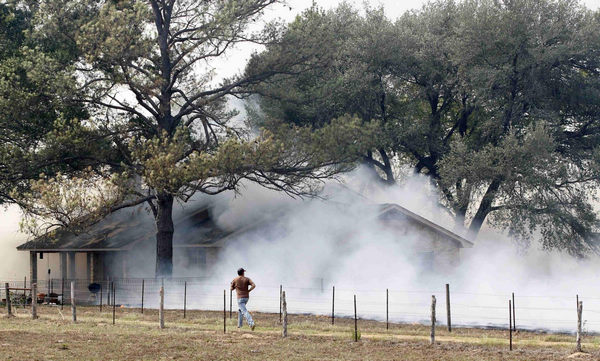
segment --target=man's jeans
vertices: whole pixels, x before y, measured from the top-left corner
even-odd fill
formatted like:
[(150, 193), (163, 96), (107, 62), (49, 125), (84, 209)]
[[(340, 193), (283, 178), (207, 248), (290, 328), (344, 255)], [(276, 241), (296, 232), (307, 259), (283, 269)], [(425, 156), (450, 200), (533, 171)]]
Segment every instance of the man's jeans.
[(242, 327), (243, 321), (242, 316), (245, 317), (248, 324), (251, 328), (254, 324), (254, 321), (253, 321), (252, 317), (246, 308), (246, 305), (249, 299), (250, 298), (239, 298), (238, 301), (238, 327)]

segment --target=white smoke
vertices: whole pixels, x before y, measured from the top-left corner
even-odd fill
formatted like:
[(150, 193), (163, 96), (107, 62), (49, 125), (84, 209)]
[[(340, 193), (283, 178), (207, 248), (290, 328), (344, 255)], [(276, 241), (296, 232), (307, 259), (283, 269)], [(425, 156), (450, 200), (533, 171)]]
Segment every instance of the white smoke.
[[(454, 222), (440, 206), (428, 180), (421, 176), (409, 177), (395, 187), (382, 189), (375, 185), (362, 169), (348, 177), (344, 185), (331, 184), (324, 189), (328, 199), (296, 199), (249, 184), (236, 195), (228, 194), (220, 198), (213, 210), (213, 218), (226, 229), (245, 229), (238, 239), (233, 239), (223, 251), (208, 280), (187, 279), (187, 308), (223, 310), (223, 292), (225, 288), (225, 306), (229, 308), (229, 283), (236, 275), (237, 268), (243, 267), (259, 287), (253, 292), (248, 306), (251, 311), (279, 312), (279, 284), (287, 292), (288, 312), (330, 315), (332, 306), (332, 287), (335, 286), (335, 317), (353, 316), (353, 295), (357, 296), (358, 315), (363, 318), (386, 320), (386, 289), (389, 293), (389, 318), (391, 322), (428, 322), (431, 294), (437, 298), (439, 324), (446, 324), (445, 283), (450, 284), (453, 325), (506, 327), (508, 320), (508, 299), (515, 293), (517, 327), (572, 332), (576, 325), (575, 294), (584, 302), (584, 328), (588, 331), (600, 331), (600, 293), (598, 289), (597, 256), (581, 261), (559, 252), (543, 252), (536, 243), (524, 250), (504, 235), (485, 228), (479, 235), (473, 248), (461, 249), (459, 264), (453, 268), (432, 268), (418, 256), (423, 234), (412, 232), (403, 235), (382, 227), (378, 221), (375, 204), (396, 203), (463, 236), (465, 230), (454, 230)], [(148, 252), (130, 252), (129, 268), (141, 271), (129, 277), (146, 277), (145, 307), (157, 307), (159, 280), (153, 280), (153, 246), (149, 241)], [(3, 243), (2, 254), (10, 255), (0, 262), (1, 274), (19, 280), (27, 273), (27, 254), (16, 259), (14, 248), (18, 243), (16, 227), (8, 233), (16, 241)], [(166, 281), (167, 307), (181, 309), (183, 305), (183, 280)], [(137, 282), (129, 282), (119, 288), (118, 302), (133, 306), (140, 306), (140, 286)], [(187, 269), (185, 275), (206, 275), (202, 270)], [(183, 206), (197, 207), (206, 200)]]
[[(238, 267), (243, 266), (258, 286), (251, 296), (249, 307), (253, 310), (278, 312), (279, 284), (287, 291), (289, 312), (331, 314), (332, 286), (336, 287), (336, 316), (353, 315), (352, 295), (357, 294), (359, 317), (385, 320), (386, 289), (389, 290), (389, 321), (424, 322), (428, 321), (431, 294), (437, 297), (439, 323), (445, 324), (445, 284), (450, 283), (453, 324), (504, 327), (508, 322), (508, 301), (515, 292), (517, 326), (522, 328), (573, 331), (576, 324), (576, 294), (584, 303), (585, 328), (590, 331), (600, 331), (600, 292), (594, 286), (599, 283), (595, 265), (598, 259), (577, 260), (565, 254), (541, 251), (536, 243), (525, 251), (505, 236), (487, 229), (480, 234), (473, 248), (461, 249), (461, 262), (451, 270), (423, 268), (418, 256), (420, 235), (412, 233), (399, 237), (398, 233), (382, 228), (377, 219), (373, 203), (396, 203), (449, 229), (454, 229), (454, 222), (440, 206), (425, 177), (413, 176), (396, 187), (383, 189), (376, 187), (359, 171), (350, 178), (345, 186), (364, 191), (365, 198), (344, 187), (327, 187), (328, 200), (291, 201), (280, 194), (249, 186), (242, 194), (228, 200), (218, 213), (218, 220), (229, 227), (252, 224), (263, 218), (270, 219), (241, 234), (243, 238), (232, 242), (224, 251), (210, 281), (215, 290), (204, 287), (203, 292), (216, 295), (233, 278)], [(217, 309), (223, 305), (218, 296), (212, 302), (209, 296), (200, 306)]]
[(16, 251), (16, 247), (27, 240), (27, 236), (19, 231), (19, 221), (22, 215), (16, 205), (3, 209), (2, 216), (2, 225), (0, 228), (0, 280), (11, 281), (18, 281), (23, 280), (23, 276), (29, 274), (28, 261), (29, 260), (28, 253)]

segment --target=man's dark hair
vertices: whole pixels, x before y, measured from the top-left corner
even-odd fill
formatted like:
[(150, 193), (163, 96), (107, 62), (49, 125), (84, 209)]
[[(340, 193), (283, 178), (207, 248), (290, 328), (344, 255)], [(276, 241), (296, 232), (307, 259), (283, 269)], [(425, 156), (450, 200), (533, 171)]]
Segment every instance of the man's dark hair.
[(243, 268), (239, 268), (237, 271), (237, 273), (240, 277), (241, 276), (244, 274), (245, 270)]

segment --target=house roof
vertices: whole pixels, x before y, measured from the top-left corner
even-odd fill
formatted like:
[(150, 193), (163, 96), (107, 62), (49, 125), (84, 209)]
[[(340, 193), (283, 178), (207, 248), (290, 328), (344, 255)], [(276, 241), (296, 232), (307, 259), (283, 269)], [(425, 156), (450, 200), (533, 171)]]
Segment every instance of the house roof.
[[(17, 250), (25, 251), (54, 252), (83, 251), (124, 251), (132, 249), (136, 244), (154, 238), (156, 230), (152, 216), (142, 207), (136, 207), (131, 209), (119, 211), (109, 215), (100, 222), (89, 227), (85, 232), (77, 233), (60, 228), (18, 246)], [(188, 247), (194, 245), (208, 245), (217, 241), (229, 232), (217, 226), (209, 216), (208, 206), (205, 205), (190, 211), (178, 210), (173, 217), (177, 231), (174, 241), (174, 247)]]
[(459, 248), (469, 248), (473, 246), (473, 242), (470, 241), (443, 227), (397, 204), (388, 203), (379, 205), (380, 209), (379, 216), (381, 217), (387, 215), (400, 214), (412, 221), (420, 224), (456, 243)]
[[(85, 232), (79, 234), (62, 229), (54, 231), (18, 246), (17, 249), (23, 251), (53, 252), (82, 251), (124, 251), (132, 249), (137, 243), (153, 239), (155, 235), (155, 227), (152, 217), (141, 206), (129, 210), (116, 212), (108, 216), (100, 222), (92, 226)], [(176, 231), (173, 244), (174, 248), (203, 247), (222, 247), (230, 240), (253, 230), (269, 224), (273, 220), (267, 219), (233, 230), (227, 230), (218, 226), (210, 216), (209, 211), (210, 206), (205, 205), (192, 210), (175, 212), (174, 217)], [(466, 248), (474, 246), (472, 242), (436, 224), (397, 204), (379, 204), (377, 214), (379, 218), (385, 217), (400, 220), (407, 220), (421, 225), (451, 241), (459, 248)]]

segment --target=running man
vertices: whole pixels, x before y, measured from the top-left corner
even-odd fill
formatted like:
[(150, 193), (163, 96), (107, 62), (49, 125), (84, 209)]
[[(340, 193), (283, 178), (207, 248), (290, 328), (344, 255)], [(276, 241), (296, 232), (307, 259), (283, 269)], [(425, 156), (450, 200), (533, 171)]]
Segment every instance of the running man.
[(247, 311), (246, 305), (249, 299), (249, 293), (256, 287), (254, 283), (251, 279), (244, 276), (245, 272), (244, 268), (240, 268), (237, 272), (238, 276), (231, 283), (231, 290), (236, 290), (238, 302), (238, 329), (242, 328), (243, 321), (242, 316), (246, 318), (246, 320), (252, 331), (255, 329), (255, 324), (250, 313)]

